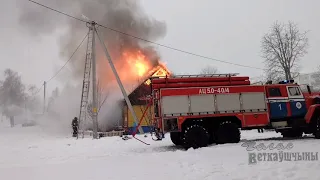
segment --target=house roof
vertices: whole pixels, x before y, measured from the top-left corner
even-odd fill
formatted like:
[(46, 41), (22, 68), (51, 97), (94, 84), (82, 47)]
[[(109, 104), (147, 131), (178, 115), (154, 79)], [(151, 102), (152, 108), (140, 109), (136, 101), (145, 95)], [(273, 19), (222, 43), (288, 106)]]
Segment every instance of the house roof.
[(144, 105), (146, 102), (145, 95), (147, 95), (151, 94), (151, 89), (149, 85), (148, 81), (150, 81), (150, 77), (171, 75), (171, 72), (166, 68), (164, 64), (158, 63), (160, 64), (148, 72), (150, 73), (145, 75), (143, 81), (139, 81), (142, 83), (138, 83), (136, 87), (135, 86), (131, 92), (129, 92), (128, 96), (132, 104), (137, 105)]
[(158, 65), (149, 71), (149, 73), (145, 75), (143, 81), (142, 81), (134, 88), (133, 89), (130, 93), (130, 94), (134, 92), (137, 88), (144, 84), (149, 85), (148, 82), (149, 80), (150, 82), (150, 77), (162, 76), (166, 76), (166, 75), (170, 76), (171, 74), (171, 72), (167, 69), (163, 63), (159, 63), (159, 65)]

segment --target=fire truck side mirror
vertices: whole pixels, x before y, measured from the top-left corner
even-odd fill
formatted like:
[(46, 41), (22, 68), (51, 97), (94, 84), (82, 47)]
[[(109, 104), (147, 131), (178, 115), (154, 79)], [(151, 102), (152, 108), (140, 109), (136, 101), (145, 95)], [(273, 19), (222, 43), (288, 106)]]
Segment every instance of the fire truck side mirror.
[(311, 94), (311, 89), (309, 85), (307, 85), (307, 89), (309, 94)]

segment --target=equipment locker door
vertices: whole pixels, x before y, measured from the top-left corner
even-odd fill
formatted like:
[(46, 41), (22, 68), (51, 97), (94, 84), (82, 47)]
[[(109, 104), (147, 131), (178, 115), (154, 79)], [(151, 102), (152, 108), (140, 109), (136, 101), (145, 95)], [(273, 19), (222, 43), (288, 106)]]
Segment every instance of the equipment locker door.
[(301, 117), (305, 115), (307, 111), (306, 104), (304, 97), (301, 90), (298, 86), (288, 86), (287, 89), (289, 98), (289, 102), (291, 111), (291, 116), (296, 117)]
[(288, 97), (285, 97), (283, 96), (279, 87), (267, 87), (268, 96), (269, 110), (270, 115), (270, 119), (273, 119), (284, 118), (288, 116), (288, 111), (287, 107)]

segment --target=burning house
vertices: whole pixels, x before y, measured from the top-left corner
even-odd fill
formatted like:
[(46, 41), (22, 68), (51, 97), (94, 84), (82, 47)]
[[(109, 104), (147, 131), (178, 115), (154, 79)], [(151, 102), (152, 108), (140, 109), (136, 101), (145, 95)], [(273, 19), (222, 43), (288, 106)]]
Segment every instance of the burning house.
[[(152, 116), (153, 110), (152, 106), (147, 109), (148, 106), (150, 101), (148, 100), (148, 96), (151, 96), (150, 78), (151, 77), (170, 76), (171, 74), (169, 70), (162, 64), (160, 62), (160, 64), (147, 73), (144, 80), (128, 95), (130, 101), (136, 114), (138, 119), (140, 120), (143, 117), (140, 126), (141, 126), (144, 132), (150, 132), (151, 128), (150, 126), (152, 122)], [(123, 127), (130, 132), (132, 132), (136, 130), (137, 125), (134, 121), (133, 117), (124, 99), (123, 101)], [(146, 111), (145, 115), (143, 118), (144, 111)]]
[[(88, 6), (88, 2), (84, 0), (80, 0), (76, 2), (76, 8), (74, 8), (75, 4), (73, 1), (63, 0), (55, 0), (58, 2), (57, 7), (68, 9), (71, 14), (80, 17), (84, 14), (93, 20), (97, 20), (101, 24), (107, 25), (111, 28), (99, 28), (102, 38), (108, 49), (114, 65), (121, 80), (127, 91), (132, 84), (137, 84), (136, 79), (143, 79), (147, 76), (150, 69), (157, 69), (160, 59), (160, 55), (156, 48), (151, 45), (148, 41), (156, 42), (166, 36), (167, 30), (166, 23), (150, 16), (144, 10), (143, 6), (139, 2), (130, 0), (108, 1), (96, 1)], [(60, 26), (62, 21), (66, 24), (68, 28), (61, 36), (61, 40), (59, 45), (61, 57), (56, 59), (67, 61), (74, 51), (74, 48), (88, 31), (82, 22), (59, 18), (65, 18), (40, 11), (35, 11), (31, 8), (25, 8), (24, 1), (18, 5), (22, 9), (19, 23), (26, 28), (23, 28), (33, 35), (40, 36), (52, 33)], [(121, 119), (122, 112), (119, 111), (119, 101), (122, 101), (122, 97), (119, 92), (118, 85), (102, 48), (98, 45), (96, 49), (97, 76), (99, 84), (99, 92), (102, 99), (107, 99), (106, 101), (102, 100), (102, 104), (99, 103), (99, 115), (98, 120), (100, 131), (108, 131), (117, 126), (133, 127), (130, 112)], [(73, 57), (78, 61), (70, 61), (70, 70), (72, 79), (77, 82), (82, 82), (86, 54), (78, 53)], [(150, 94), (150, 90), (143, 88), (145, 81), (132, 91), (129, 91), (131, 102), (135, 105), (135, 109), (139, 109), (137, 113), (141, 112), (140, 107), (143, 108), (142, 100), (136, 98), (137, 94)], [(70, 93), (75, 101), (68, 100), (74, 107), (78, 106), (78, 96), (74, 93)], [(69, 119), (70, 108), (59, 108), (59, 114), (64, 114)], [(43, 19), (52, 19), (51, 23), (39, 23), (39, 16), (43, 16)], [(69, 78), (69, 74), (66, 77), (62, 76), (61, 81), (65, 83), (65, 78)], [(90, 127), (92, 123), (89, 118), (86, 123)], [(73, 92), (73, 89), (68, 87), (68, 91)], [(52, 2), (49, 0), (43, 0), (43, 2)], [(144, 120), (141, 125), (146, 125)], [(75, 110), (74, 114), (79, 113)]]

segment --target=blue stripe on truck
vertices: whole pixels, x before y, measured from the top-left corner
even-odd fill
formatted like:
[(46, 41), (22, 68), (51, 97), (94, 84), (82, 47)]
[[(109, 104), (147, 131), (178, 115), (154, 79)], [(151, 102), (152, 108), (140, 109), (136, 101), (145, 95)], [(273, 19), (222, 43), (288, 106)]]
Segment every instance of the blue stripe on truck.
[[(151, 127), (149, 126), (141, 126), (144, 132), (145, 133), (149, 133), (151, 131)], [(130, 134), (134, 133), (136, 131), (136, 127), (128, 127), (128, 130)], [(137, 134), (139, 134), (139, 130), (137, 130)]]

